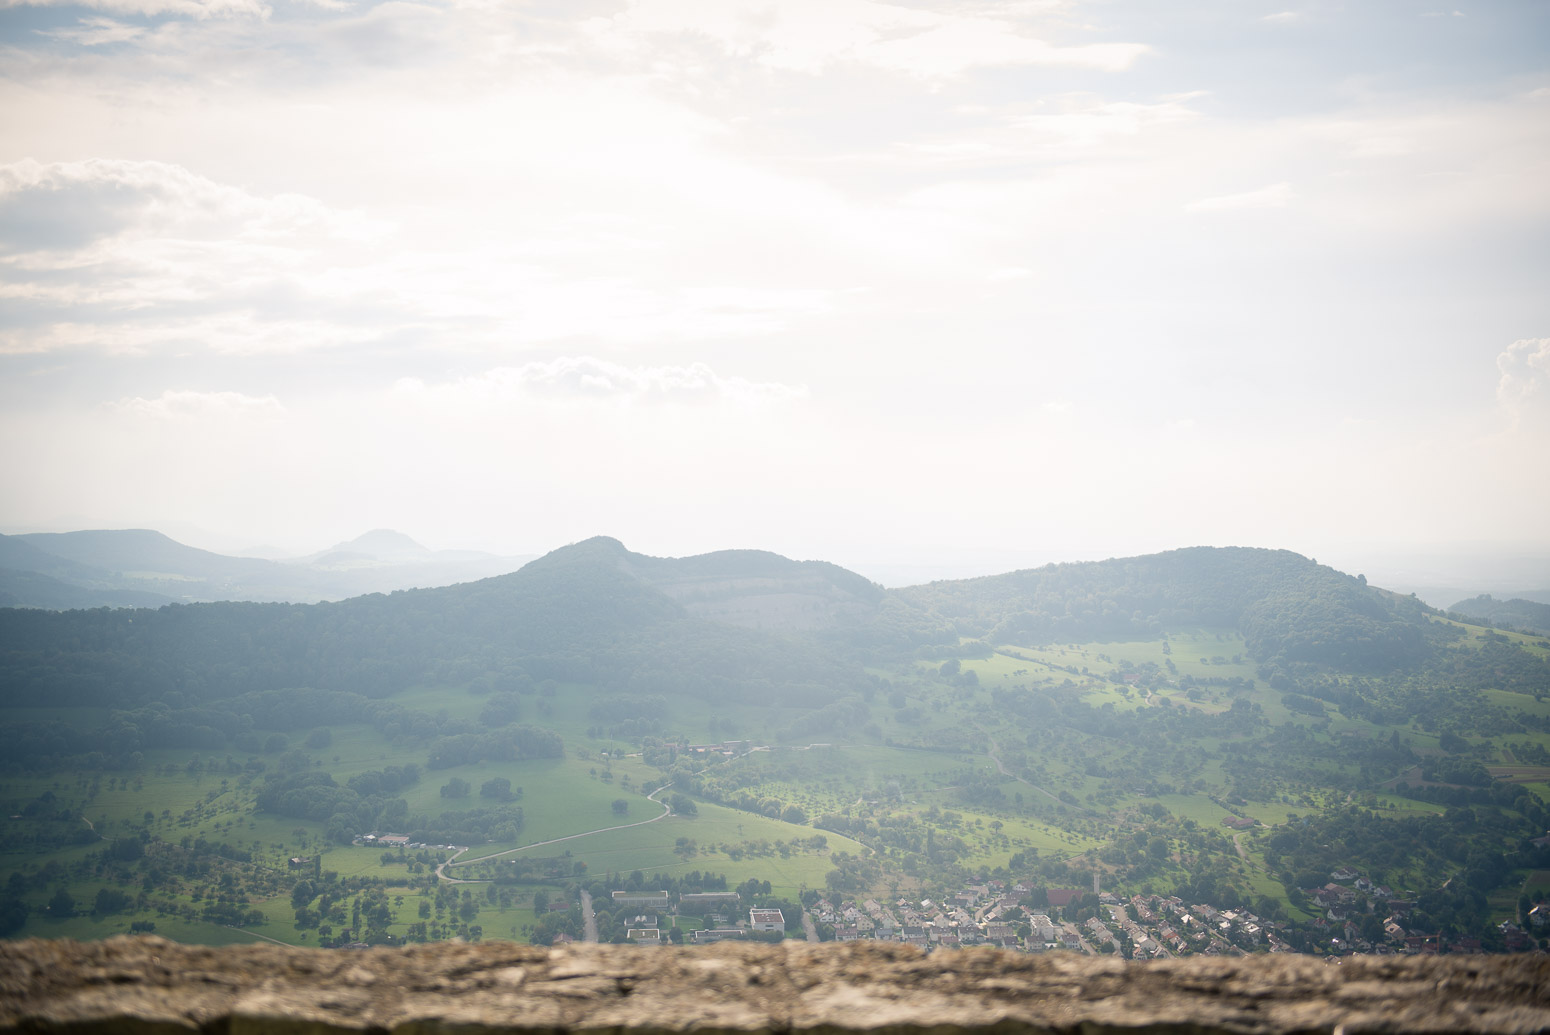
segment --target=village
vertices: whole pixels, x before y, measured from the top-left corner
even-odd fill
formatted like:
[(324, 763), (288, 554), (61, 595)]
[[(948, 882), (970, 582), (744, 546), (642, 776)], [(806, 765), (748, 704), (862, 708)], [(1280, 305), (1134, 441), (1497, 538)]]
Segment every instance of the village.
[[(1021, 952), (1070, 951), (1138, 960), (1316, 951), (1326, 955), (1475, 953), (1485, 951), (1479, 939), (1410, 929), (1403, 925), (1416, 904), (1344, 866), (1332, 872), (1328, 883), (1304, 893), (1324, 914), (1301, 924), (1263, 918), (1248, 909), (1221, 909), (1167, 895), (1128, 895), (991, 880), (967, 885), (944, 900), (838, 900), (807, 892), (801, 918), (788, 918), (779, 908), (743, 908), (737, 892), (684, 893), (675, 904), (667, 891), (614, 891), (614, 910), (644, 910), (629, 919), (626, 939), (639, 945), (669, 942), (658, 920), (671, 912), (702, 915), (706, 925), (683, 940), (693, 944), (801, 931), (812, 941), (878, 940), (907, 943), (926, 951), (986, 946)], [(1506, 920), (1499, 928), (1506, 951), (1533, 951), (1550, 928), (1550, 908), (1542, 904), (1528, 912), (1522, 925)]]

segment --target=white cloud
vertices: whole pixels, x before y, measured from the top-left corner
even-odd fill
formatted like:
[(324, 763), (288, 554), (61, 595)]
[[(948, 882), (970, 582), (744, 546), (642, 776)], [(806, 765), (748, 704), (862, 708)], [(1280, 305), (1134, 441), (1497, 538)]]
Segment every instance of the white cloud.
[(268, 18), (272, 9), (260, 0), (0, 0), (0, 9), (28, 6), (64, 6), (81, 7), (122, 15), (154, 16), (169, 15), (201, 19), (217, 17), (247, 17)]
[[(1016, 23), (1000, 18), (949, 13), (868, 0), (806, 0), (771, 6), (752, 0), (634, 0), (622, 14), (592, 20), (588, 26), (598, 44), (615, 51), (648, 48), (650, 38), (664, 34), (685, 35), (711, 41), (731, 57), (785, 70), (818, 74), (836, 64), (849, 62), (930, 78), (952, 78), (977, 68), (1014, 65), (1076, 67), (1121, 72), (1151, 49), (1139, 43), (1113, 43), (1055, 46), (1023, 31)], [(1006, 14), (1027, 14), (1012, 8)]]
[(171, 163), (97, 160), (46, 164), (28, 160), (0, 167), (0, 298), (29, 307), (42, 321), (17, 321), (0, 333), (0, 351), (14, 353), (76, 348), (137, 352), (176, 346), (235, 352), (288, 351), (372, 337), (306, 310), (335, 307), (371, 293), (366, 290), (324, 298), (318, 288), (339, 281), (337, 269), (379, 260), (372, 248), (387, 228), (352, 213), (332, 210), (311, 198), (285, 194), (266, 197), (212, 181)]
[(395, 394), (403, 400), (430, 401), (442, 406), (455, 399), (457, 405), (499, 405), (523, 398), (533, 399), (692, 403), (722, 401), (746, 404), (800, 399), (807, 395), (807, 388), (771, 382), (757, 382), (735, 376), (723, 376), (701, 361), (681, 366), (629, 366), (589, 356), (568, 356), (511, 367), (496, 368), (476, 376), (430, 386), (417, 379), (401, 379), (395, 386)]
[(1290, 183), (1282, 182), (1251, 191), (1196, 200), (1185, 205), (1186, 210), (1197, 212), (1212, 212), (1285, 207), (1296, 197)]
[(287, 410), (274, 395), (256, 397), (233, 391), (204, 392), (168, 389), (156, 398), (133, 397), (120, 400), (113, 404), (113, 409), (124, 414), (161, 421), (188, 421), (199, 422), (215, 419), (231, 418), (250, 419), (273, 419), (283, 417)]
[(1302, 16), (1301, 12), (1293, 11), (1288, 10), (1265, 15), (1260, 20), (1278, 24), (1287, 24), (1301, 20)]
[(40, 34), (46, 37), (89, 47), (129, 42), (146, 34), (146, 28), (117, 21), (103, 17), (88, 17), (80, 20), (74, 27), (51, 30), (40, 30)]
[(1550, 414), (1550, 338), (1517, 340), (1510, 345), (1496, 357), (1499, 376), (1497, 391), (1498, 403), (1515, 424), (1529, 414), (1544, 411)]

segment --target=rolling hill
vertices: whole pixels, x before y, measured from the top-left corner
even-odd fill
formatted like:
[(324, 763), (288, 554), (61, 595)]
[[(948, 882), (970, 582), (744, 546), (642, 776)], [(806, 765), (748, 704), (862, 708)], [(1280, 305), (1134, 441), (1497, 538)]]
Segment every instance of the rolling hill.
[(154, 606), (174, 602), (254, 601), (311, 603), (415, 587), (449, 585), (513, 571), (530, 558), (498, 556), (467, 551), (431, 551), (398, 532), (376, 530), (310, 557), (284, 561), (229, 556), (190, 547), (152, 530), (97, 530), (0, 536), (0, 605), (58, 610), (97, 607)]

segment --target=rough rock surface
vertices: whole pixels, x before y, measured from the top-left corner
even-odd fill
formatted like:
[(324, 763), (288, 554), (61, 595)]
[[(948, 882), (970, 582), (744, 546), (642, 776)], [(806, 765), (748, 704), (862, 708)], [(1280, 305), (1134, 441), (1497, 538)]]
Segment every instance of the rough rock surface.
[(678, 1032), (915, 1035), (1152, 1032), (1550, 1032), (1550, 957), (1351, 958), (1339, 963), (1286, 955), (1139, 964), (1062, 954), (1027, 956), (980, 949), (923, 955), (908, 947), (861, 943), (835, 945), (726, 943), (698, 950), (581, 945), (549, 950), (504, 943), (423, 945), (397, 950), (331, 951), (270, 946), (202, 948), (151, 938), (117, 938), (103, 942), (35, 941), (0, 943), (0, 1030), (67, 1032), (393, 1033), (586, 1032), (613, 1035), (667, 1035)]

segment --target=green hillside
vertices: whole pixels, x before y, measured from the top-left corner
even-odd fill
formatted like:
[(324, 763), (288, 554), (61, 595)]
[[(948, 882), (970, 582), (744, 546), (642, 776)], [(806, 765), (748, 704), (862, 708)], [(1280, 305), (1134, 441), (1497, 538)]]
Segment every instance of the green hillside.
[(1494, 625), (1550, 636), (1550, 604), (1521, 599), (1497, 600), (1489, 595), (1482, 595), (1455, 604), (1448, 610), (1467, 619), (1483, 620)]
[[(0, 721), (13, 749), (0, 766), (0, 868), (9, 873), (0, 924), (10, 934), (108, 934), (139, 923), (187, 940), (228, 940), (236, 931), (290, 942), (551, 936), (570, 921), (539, 908), (546, 900), (656, 880), (687, 888), (770, 884), (775, 899), (812, 895), (941, 898), (967, 882), (993, 880), (1166, 896), (1221, 909), (1253, 909), (1286, 946), (1319, 947), (1330, 871), (1352, 870), (1402, 904), (1407, 926), (1502, 943), (1499, 926), (1549, 889), (1550, 850), (1531, 843), (1550, 827), (1550, 640), (1470, 625), (1286, 551), (1199, 548), (888, 591), (836, 566), (750, 551), (652, 559), (600, 537), (559, 550), (511, 574), (468, 584), (314, 605), (216, 604), (66, 612), (0, 609)], [(443, 844), (469, 848), (489, 888), (438, 880)], [(381, 851), (361, 839), (387, 831), (428, 847)]]

